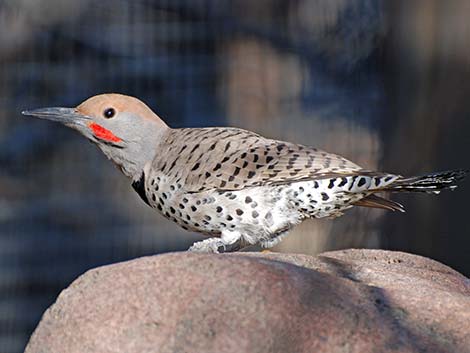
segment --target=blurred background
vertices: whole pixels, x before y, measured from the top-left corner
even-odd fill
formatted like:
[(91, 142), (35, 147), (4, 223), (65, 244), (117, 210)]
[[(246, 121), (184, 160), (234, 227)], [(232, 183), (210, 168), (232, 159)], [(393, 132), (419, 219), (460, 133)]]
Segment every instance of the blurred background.
[[(269, 137), (307, 144), (343, 155), (364, 167), (410, 175), (455, 168), (469, 168), (470, 124), (470, 1), (464, 0), (377, 1), (367, 0), (117, 0), (0, 0), (0, 353), (20, 353), (45, 309), (52, 304), (59, 292), (85, 271), (97, 266), (162, 252), (185, 250), (201, 236), (181, 230), (146, 206), (131, 188), (130, 183), (95, 146), (61, 125), (20, 116), (20, 110), (46, 106), (74, 106), (93, 95), (107, 91), (139, 96), (172, 127), (235, 126), (253, 130)], [(321, 220), (302, 223), (275, 251), (315, 254), (322, 251), (354, 247), (365, 247), (401, 250), (434, 258), (470, 276), (470, 236), (465, 216), (470, 196), (468, 180), (455, 192), (438, 195), (394, 195), (394, 199), (406, 205), (407, 214), (386, 213), (378, 210), (355, 209), (335, 221)]]

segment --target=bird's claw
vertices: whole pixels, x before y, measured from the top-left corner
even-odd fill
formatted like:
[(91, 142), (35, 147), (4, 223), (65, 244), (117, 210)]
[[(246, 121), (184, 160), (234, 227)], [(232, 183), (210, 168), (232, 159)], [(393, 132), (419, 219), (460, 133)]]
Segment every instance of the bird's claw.
[(210, 238), (195, 243), (187, 250), (191, 252), (208, 253), (218, 253), (225, 252), (226, 250), (226, 245), (218, 238)]

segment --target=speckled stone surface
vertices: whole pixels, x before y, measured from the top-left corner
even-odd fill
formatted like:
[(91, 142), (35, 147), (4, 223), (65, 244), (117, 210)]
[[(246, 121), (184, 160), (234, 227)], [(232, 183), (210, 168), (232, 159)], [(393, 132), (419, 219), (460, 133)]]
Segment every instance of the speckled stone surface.
[(61, 293), (54, 305), (45, 312), (26, 349), (26, 353), (78, 353), (211, 352), (224, 353), (355, 352), (359, 353), (378, 352), (470, 352), (470, 280), (450, 268), (432, 260), (404, 253), (375, 250), (346, 250), (326, 253), (314, 257), (303, 255), (246, 253), (211, 255), (188, 253), (175, 253), (143, 258), (91, 270), (80, 277)]

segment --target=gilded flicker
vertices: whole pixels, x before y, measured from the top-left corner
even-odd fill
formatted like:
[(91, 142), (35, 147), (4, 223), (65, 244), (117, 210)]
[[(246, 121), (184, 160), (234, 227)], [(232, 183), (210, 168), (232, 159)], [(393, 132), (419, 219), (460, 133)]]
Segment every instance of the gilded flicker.
[(353, 206), (371, 207), (404, 212), (403, 205), (376, 195), (381, 192), (426, 192), (437, 193), (442, 189), (453, 189), (466, 172), (459, 170), (406, 178), (399, 175), (366, 170), (343, 157), (307, 146), (265, 138), (253, 132), (235, 128), (169, 128), (147, 105), (135, 98), (118, 94), (102, 94), (90, 98), (75, 108), (48, 108), (26, 111), (22, 114), (60, 122), (78, 131), (92, 142), (132, 180), (132, 186), (147, 204), (185, 229), (206, 234), (208, 238), (189, 247), (191, 251), (212, 252), (235, 251), (250, 245), (258, 244), (266, 248), (274, 246), (295, 226), (307, 218), (337, 217)]

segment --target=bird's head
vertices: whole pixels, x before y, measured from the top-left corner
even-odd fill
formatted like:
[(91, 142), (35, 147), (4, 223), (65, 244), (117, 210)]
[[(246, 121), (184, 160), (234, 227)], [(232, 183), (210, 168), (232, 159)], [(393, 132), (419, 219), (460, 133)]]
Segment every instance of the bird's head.
[(102, 94), (90, 98), (74, 108), (65, 108), (61, 107), (43, 108), (23, 111), (21, 114), (59, 122), (78, 131), (84, 136), (94, 143), (114, 162), (118, 165), (127, 176), (133, 177), (143, 169), (144, 165), (154, 157), (158, 144), (165, 133), (169, 128), (146, 104), (136, 98), (119, 94)]

